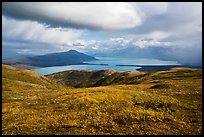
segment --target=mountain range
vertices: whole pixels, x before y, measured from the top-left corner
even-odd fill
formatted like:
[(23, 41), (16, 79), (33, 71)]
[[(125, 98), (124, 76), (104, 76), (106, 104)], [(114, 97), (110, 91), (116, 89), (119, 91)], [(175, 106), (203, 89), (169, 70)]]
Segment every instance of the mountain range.
[[(172, 47), (162, 46), (164, 47), (151, 46), (142, 48), (138, 46), (130, 45), (129, 47), (125, 47), (122, 49), (110, 49), (106, 51), (102, 51), (86, 52), (88, 54), (94, 56), (116, 57), (129, 58), (137, 58), (156, 59), (170, 61), (175, 61), (179, 63), (180, 64), (187, 66), (199, 68), (202, 68), (202, 60), (201, 51), (198, 50), (200, 49), (195, 48), (194, 51), (190, 50), (187, 48), (182, 48)], [(201, 54), (197, 54), (197, 52), (199, 53)], [(196, 54), (195, 52), (196, 50)], [(193, 54), (193, 58), (192, 56)]]
[(7, 59), (2, 61), (3, 65), (4, 64), (15, 66), (19, 68), (28, 68), (26, 69), (37, 67), (44, 67), (59, 66), (72, 65), (85, 64), (84, 61), (96, 60), (97, 59), (93, 57), (79, 52), (75, 50), (70, 50), (66, 52), (62, 52), (47, 54), (38, 56), (28, 57), (21, 58), (15, 59)]

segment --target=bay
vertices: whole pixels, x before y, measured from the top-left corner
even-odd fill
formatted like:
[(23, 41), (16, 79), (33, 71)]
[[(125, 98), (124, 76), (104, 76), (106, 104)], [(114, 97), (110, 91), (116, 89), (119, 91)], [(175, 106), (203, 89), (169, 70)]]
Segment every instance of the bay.
[(45, 67), (36, 69), (32, 69), (35, 71), (39, 73), (40, 74), (45, 75), (63, 71), (70, 70), (106, 70), (108, 69), (120, 71), (137, 71), (136, 69), (140, 68), (142, 67), (130, 66), (115, 66), (118, 65), (181, 65), (174, 61), (166, 61), (155, 59), (142, 59), (128, 58), (110, 57), (96, 57), (97, 60), (84, 62), (84, 63), (88, 63), (90, 64), (80, 65), (75, 65), (61, 66), (49, 67)]

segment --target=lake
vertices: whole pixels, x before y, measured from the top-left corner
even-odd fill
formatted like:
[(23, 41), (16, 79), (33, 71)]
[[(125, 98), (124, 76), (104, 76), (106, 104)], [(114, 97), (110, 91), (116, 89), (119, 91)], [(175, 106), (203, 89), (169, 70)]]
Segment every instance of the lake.
[[(181, 65), (174, 61), (164, 61), (156, 59), (142, 59), (128, 58), (110, 57), (96, 57), (98, 60), (83, 62), (86, 63), (90, 63), (87, 65), (73, 65), (63, 66), (47, 67), (35, 69), (32, 69), (40, 74), (45, 75), (63, 71), (70, 70), (103, 70), (108, 69), (120, 71), (138, 71), (135, 69), (138, 69), (142, 67), (130, 66), (115, 66), (118, 65)], [(99, 65), (97, 65), (95, 64), (99, 64)], [(100, 65), (100, 64), (104, 64), (102, 65)], [(88, 65), (91, 64), (92, 64), (92, 65)]]

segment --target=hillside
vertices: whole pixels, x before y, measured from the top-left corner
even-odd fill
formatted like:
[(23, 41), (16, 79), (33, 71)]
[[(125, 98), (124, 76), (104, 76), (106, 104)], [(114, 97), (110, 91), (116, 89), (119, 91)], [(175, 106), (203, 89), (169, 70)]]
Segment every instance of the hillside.
[(21, 70), (11, 66), (6, 65), (2, 65), (2, 87), (3, 91), (11, 91), (28, 90), (26, 89), (35, 90), (55, 90), (61, 87), (62, 89), (62, 86), (61, 86), (54, 81), (47, 78), (33, 71), (29, 70)]
[(46, 75), (47, 77), (56, 81), (64, 85), (72, 87), (94, 87), (101, 86), (124, 84), (130, 84), (151, 83), (155, 83), (162, 82), (167, 79), (172, 78), (170, 79), (175, 79), (196, 78), (201, 78), (202, 74), (200, 69), (184, 68), (174, 68), (164, 71), (157, 71), (159, 72), (153, 71), (133, 72), (124, 72), (109, 70), (98, 70), (100, 71), (94, 70), (70, 70), (62, 72)]
[(104, 79), (110, 76), (110, 75), (118, 73), (116, 72), (118, 71), (108, 70), (98, 70), (100, 71), (94, 70), (70, 70), (62, 72), (46, 75), (47, 77), (56, 81), (64, 85), (72, 87), (89, 87), (94, 86), (97, 82), (98, 81), (102, 80), (105, 81)]
[(44, 67), (59, 66), (74, 65), (79, 64), (83, 64), (84, 61), (96, 60), (95, 58), (79, 52), (75, 50), (70, 50), (66, 52), (61, 52), (48, 54), (44, 55), (30, 57), (15, 59), (2, 60), (3, 64), (12, 65), (16, 67), (27, 69), (37, 67)]
[[(12, 134), (19, 135), (23, 134), (48, 135), (71, 135), (75, 134), (82, 135), (128, 135), (126, 134), (142, 135), (146, 134), (155, 135), (166, 135), (170, 134), (177, 135), (202, 135), (202, 69), (176, 68), (164, 71), (146, 72), (128, 72), (102, 71), (95, 72), (89, 71), (85, 74), (82, 72), (75, 71), (72, 76), (75, 81), (79, 75), (83, 82), (87, 74), (88, 79), (101, 79), (100, 87), (80, 88), (73, 88), (65, 87), (49, 78), (47, 78), (29, 70), (20, 70), (10, 66), (2, 65), (3, 81), (2, 90), (2, 135)], [(71, 73), (66, 72), (69, 77)], [(119, 80), (111, 80), (117, 78)]]

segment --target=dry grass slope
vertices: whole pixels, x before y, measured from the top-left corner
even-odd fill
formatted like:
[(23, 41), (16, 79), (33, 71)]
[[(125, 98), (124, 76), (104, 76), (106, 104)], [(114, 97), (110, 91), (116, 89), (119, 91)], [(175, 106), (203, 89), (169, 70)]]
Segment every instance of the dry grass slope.
[(110, 134), (124, 135), (131, 134), (142, 135), (146, 134), (157, 135), (178, 134), (197, 135), (202, 134), (202, 70), (196, 69), (188, 69), (180, 68), (156, 72), (143, 72), (139, 73), (127, 72), (129, 75), (122, 75), (125, 82), (129, 82), (127, 76), (134, 80), (139, 77), (140, 81), (138, 84), (134, 83), (130, 84), (118, 84), (118, 82), (113, 83), (114, 85), (105, 86), (84, 88), (66, 88), (45, 77), (38, 74), (32, 71), (19, 70), (9, 66), (2, 65), (3, 71), (2, 114), (2, 134), (6, 135), (11, 134), (16, 134), (55, 135), (71, 135), (76, 134), (85, 135), (89, 134), (93, 135)]

